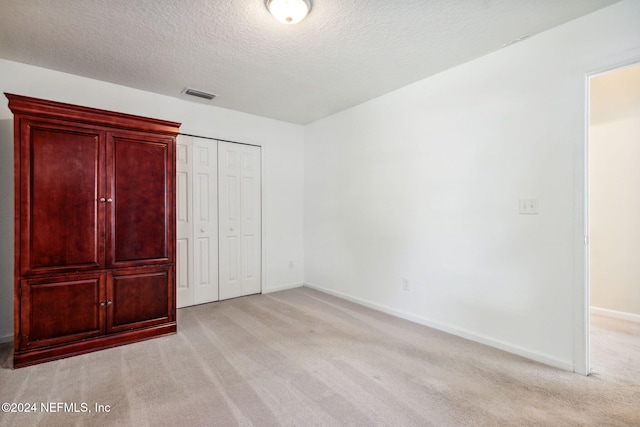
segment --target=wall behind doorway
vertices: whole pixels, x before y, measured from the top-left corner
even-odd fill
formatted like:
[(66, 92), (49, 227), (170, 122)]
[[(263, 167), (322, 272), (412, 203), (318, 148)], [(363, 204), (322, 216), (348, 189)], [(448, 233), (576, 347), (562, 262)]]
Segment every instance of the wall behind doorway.
[(589, 191), (590, 277), (591, 307), (634, 315), (640, 320), (640, 64), (597, 76), (591, 79), (590, 92), (589, 177)]

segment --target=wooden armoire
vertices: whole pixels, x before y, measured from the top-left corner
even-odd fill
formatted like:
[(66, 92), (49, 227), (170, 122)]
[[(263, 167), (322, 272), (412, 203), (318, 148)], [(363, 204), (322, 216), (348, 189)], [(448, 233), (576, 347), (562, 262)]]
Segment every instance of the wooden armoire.
[(15, 220), (14, 367), (20, 367), (106, 348), (176, 332), (175, 276), (175, 140), (180, 124), (15, 95), (6, 94), (14, 116)]

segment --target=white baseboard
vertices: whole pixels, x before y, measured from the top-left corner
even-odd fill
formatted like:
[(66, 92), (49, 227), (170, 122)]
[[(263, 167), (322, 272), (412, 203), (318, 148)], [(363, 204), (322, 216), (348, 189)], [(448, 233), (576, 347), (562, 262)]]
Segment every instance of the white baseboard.
[(385, 306), (340, 292), (335, 291), (310, 283), (305, 283), (304, 286), (380, 311), (403, 319), (429, 327), (482, 344), (502, 350), (537, 362), (564, 370), (574, 372), (574, 367), (572, 361), (559, 359), (542, 353), (535, 352), (516, 346), (482, 335), (443, 323), (432, 320), (422, 316)]
[(262, 293), (265, 294), (291, 289), (298, 288), (304, 286), (304, 283), (294, 283), (290, 284), (287, 284), (274, 287), (272, 287), (265, 289), (263, 287)]
[(13, 342), (13, 334), (9, 334), (9, 335), (0, 336), (0, 344), (2, 343)]
[(640, 323), (640, 315), (608, 309), (597, 307), (590, 307), (590, 312), (593, 314), (597, 314), (615, 318), (626, 320), (634, 322)]

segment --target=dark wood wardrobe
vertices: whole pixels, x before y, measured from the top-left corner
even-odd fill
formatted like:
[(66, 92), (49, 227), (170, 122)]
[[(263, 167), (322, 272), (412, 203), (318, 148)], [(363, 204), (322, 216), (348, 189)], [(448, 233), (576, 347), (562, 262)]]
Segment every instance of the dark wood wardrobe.
[(175, 275), (175, 138), (181, 124), (15, 95), (6, 94), (14, 116), (15, 220), (14, 367), (20, 367), (168, 334), (176, 333)]

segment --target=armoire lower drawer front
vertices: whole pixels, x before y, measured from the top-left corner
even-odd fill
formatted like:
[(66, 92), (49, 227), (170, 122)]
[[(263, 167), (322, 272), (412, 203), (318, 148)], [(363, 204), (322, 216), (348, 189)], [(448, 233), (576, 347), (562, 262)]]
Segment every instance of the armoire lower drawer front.
[(109, 305), (107, 327), (107, 333), (111, 333), (147, 327), (173, 321), (175, 320), (175, 308), (174, 301), (175, 285), (173, 271), (173, 266), (161, 266), (157, 267), (136, 268), (117, 270), (113, 271), (108, 288), (109, 295), (107, 299), (113, 303)]
[(101, 303), (105, 301), (105, 273), (87, 273), (85, 274), (62, 275), (45, 278), (24, 279), (20, 281), (20, 329), (16, 338), (20, 341), (17, 346), (20, 350), (26, 350), (57, 345), (68, 342), (90, 338), (104, 334), (106, 322), (104, 309)]

